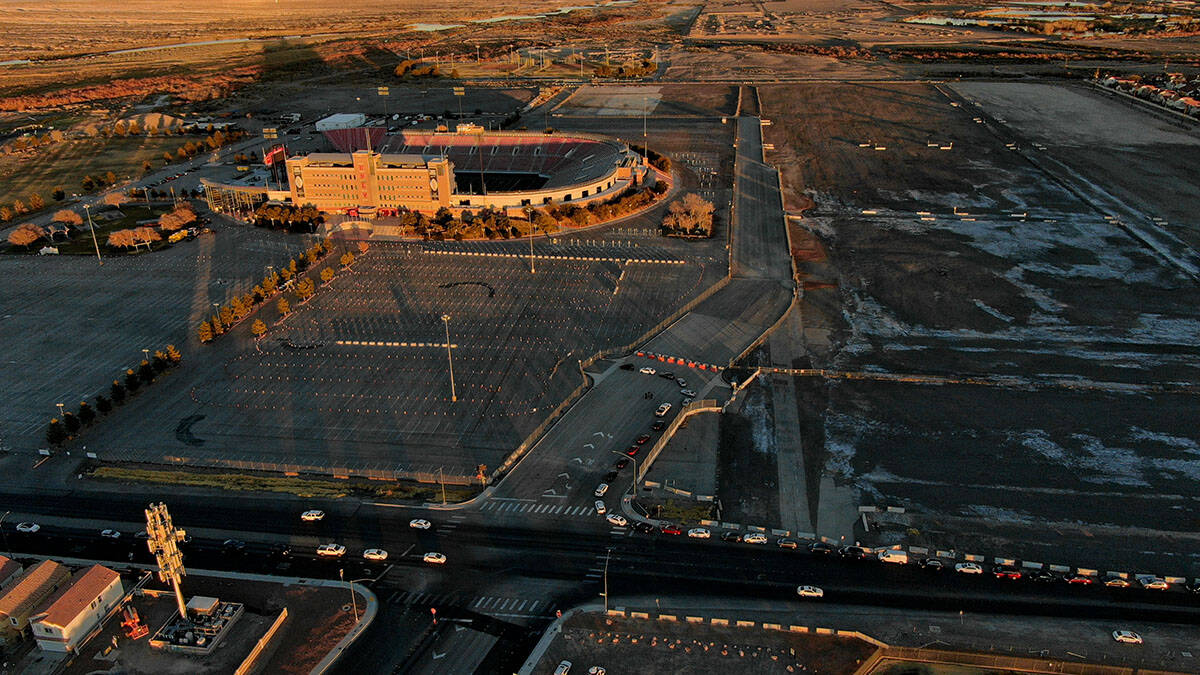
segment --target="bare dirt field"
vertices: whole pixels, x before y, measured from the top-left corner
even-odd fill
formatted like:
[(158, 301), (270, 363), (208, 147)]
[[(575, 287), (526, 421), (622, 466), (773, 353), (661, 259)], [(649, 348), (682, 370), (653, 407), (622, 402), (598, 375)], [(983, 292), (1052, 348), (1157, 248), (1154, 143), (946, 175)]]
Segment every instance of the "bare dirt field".
[(778, 79), (873, 79), (890, 77), (894, 71), (890, 66), (871, 61), (855, 59), (837, 59), (830, 56), (765, 52), (757, 48), (734, 46), (723, 46), (715, 48), (690, 48), (676, 49), (671, 52), (665, 78), (675, 80), (717, 80), (721, 81), (746, 80), (768, 81)]
[[(801, 428), (806, 457), (815, 459), (841, 484), (854, 485), (864, 502), (905, 506), (924, 543), (942, 546), (985, 542), (989, 550), (1017, 555), (1051, 543), (1071, 542), (1079, 556), (1119, 558), (1128, 565), (1155, 559), (1144, 552), (1188, 550), (1198, 517), (1194, 478), (1200, 471), (1200, 445), (1195, 416), (1200, 291), (1182, 268), (1109, 219), (1094, 203), (1093, 190), (1131, 183), (1148, 205), (1191, 190), (1183, 166), (1161, 166), (1154, 181), (1120, 169), (1135, 152), (1161, 151), (1167, 138), (1178, 155), (1194, 146), (1154, 117), (1133, 115), (1102, 123), (1120, 125), (1117, 145), (1076, 130), (1069, 106), (1078, 92), (1056, 88), (1008, 92), (999, 84), (971, 84), (1008, 107), (985, 113), (928, 85), (762, 87), (767, 140), (775, 144), (791, 209), (816, 204), (798, 221), (803, 282), (804, 351), (771, 355), (776, 366), (829, 368), (860, 380), (880, 372), (991, 380), (991, 385), (938, 386), (831, 379), (797, 379), (799, 414), (820, 410), (820, 423)], [(1053, 100), (1062, 112), (1051, 121), (1016, 111), (1025, 95)], [(1104, 165), (1081, 186), (1073, 146)], [(881, 541), (905, 540), (907, 528), (881, 534)], [(1039, 158), (1036, 142), (1062, 164)], [(1061, 153), (1052, 139), (1075, 138)], [(1194, 566), (1196, 561), (1173, 559), (1176, 568)]]
[(65, 141), (21, 154), (9, 155), (0, 154), (0, 204), (9, 204), (19, 199), (28, 204), (29, 195), (39, 194), (48, 204), (52, 204), (51, 193), (59, 186), (68, 194), (83, 192), (79, 183), (85, 175), (102, 176), (111, 171), (119, 181), (140, 176), (143, 161), (150, 161), (156, 169), (163, 166), (162, 152), (174, 152), (186, 142), (198, 140), (194, 137), (139, 137), (135, 138), (83, 139)]

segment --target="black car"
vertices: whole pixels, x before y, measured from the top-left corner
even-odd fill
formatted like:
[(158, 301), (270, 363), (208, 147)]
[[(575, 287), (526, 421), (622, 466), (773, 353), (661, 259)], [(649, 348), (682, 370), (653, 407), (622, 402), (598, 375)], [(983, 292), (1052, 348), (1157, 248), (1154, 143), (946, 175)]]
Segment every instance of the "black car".
[(289, 545), (283, 544), (276, 544), (271, 547), (270, 555), (281, 558), (286, 558), (291, 556), (292, 551)]
[(830, 544), (819, 541), (809, 545), (809, 552), (815, 554), (830, 555), (836, 552), (836, 548)]
[(223, 550), (228, 553), (239, 553), (244, 552), (246, 548), (246, 544), (244, 541), (233, 539), (228, 539), (223, 542), (222, 547)]
[(626, 467), (630, 463), (629, 459), (622, 458), (615, 462), (614, 466), (618, 471)]
[(653, 431), (661, 431), (666, 425), (665, 421), (661, 420), (658, 420), (653, 423), (651, 427)]
[(843, 546), (838, 551), (838, 553), (842, 558), (852, 560), (861, 560), (867, 558), (870, 554), (868, 550), (860, 546)]
[(1045, 583), (1059, 581), (1059, 576), (1046, 570), (1038, 570), (1030, 573), (1028, 576), (1032, 581)]
[(672, 372), (663, 372), (658, 375), (664, 379), (673, 380), (676, 378)]
[(1185, 588), (1189, 591), (1193, 593), (1200, 593), (1200, 581), (1196, 581), (1196, 582), (1185, 584)]
[(739, 532), (731, 531), (727, 531), (721, 534), (721, 541), (732, 542), (741, 542), (741, 535)]
[(631, 363), (624, 363), (618, 367), (623, 370), (631, 371), (635, 370), (635, 366)]
[(607, 483), (612, 483), (619, 475), (617, 471), (610, 471), (603, 476), (602, 482)]
[(641, 521), (635, 521), (633, 524), (635, 531), (643, 533), (651, 534), (655, 532), (656, 528), (652, 525), (648, 523)]
[(917, 565), (919, 568), (931, 571), (940, 571), (946, 566), (940, 559), (934, 558), (926, 558), (918, 561)]

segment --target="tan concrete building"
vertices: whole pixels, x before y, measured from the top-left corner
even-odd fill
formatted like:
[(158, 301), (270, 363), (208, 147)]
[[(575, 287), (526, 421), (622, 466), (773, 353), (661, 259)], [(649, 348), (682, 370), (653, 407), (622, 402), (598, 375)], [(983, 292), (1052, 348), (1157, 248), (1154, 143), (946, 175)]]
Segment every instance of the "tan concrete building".
[(123, 599), (124, 591), (119, 573), (100, 565), (94, 565), (76, 578), (43, 603), (38, 612), (29, 617), (32, 632), (40, 648), (46, 651), (63, 652), (73, 652), (88, 639), (103, 619)]
[(336, 153), (317, 153), (289, 158), (286, 162), (291, 200), (295, 205), (312, 204), (322, 211), (371, 215), (377, 212), (393, 211), (401, 206), (430, 213), (450, 204), (454, 187), (454, 164), (445, 158), (408, 154), (384, 154), (362, 150), (350, 154)]

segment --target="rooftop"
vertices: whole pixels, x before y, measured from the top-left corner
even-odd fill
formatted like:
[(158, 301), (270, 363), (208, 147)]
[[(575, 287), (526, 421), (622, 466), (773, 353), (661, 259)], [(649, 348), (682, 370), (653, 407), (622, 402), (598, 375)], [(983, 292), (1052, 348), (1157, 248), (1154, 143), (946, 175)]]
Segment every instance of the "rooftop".
[(46, 602), (38, 616), (32, 620), (59, 627), (67, 627), (94, 600), (119, 577), (119, 573), (100, 565), (94, 565)]
[(34, 605), (38, 603), (52, 591), (50, 590), (70, 576), (69, 570), (57, 562), (46, 560), (28, 570), (20, 580), (0, 595), (0, 613), (7, 616), (20, 615), (24, 612), (32, 612)]

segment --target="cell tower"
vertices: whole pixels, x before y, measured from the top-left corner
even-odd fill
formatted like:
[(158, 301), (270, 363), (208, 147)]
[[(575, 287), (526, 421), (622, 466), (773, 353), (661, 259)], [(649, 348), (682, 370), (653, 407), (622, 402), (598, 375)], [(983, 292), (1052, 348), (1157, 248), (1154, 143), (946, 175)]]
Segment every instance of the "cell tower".
[(156, 557), (159, 578), (163, 583), (170, 582), (173, 586), (181, 619), (187, 619), (187, 611), (181, 587), (181, 580), (186, 573), (183, 563), (183, 556), (177, 543), (185, 538), (185, 531), (175, 529), (165, 503), (152, 504), (145, 511), (148, 537), (147, 544), (149, 551)]

